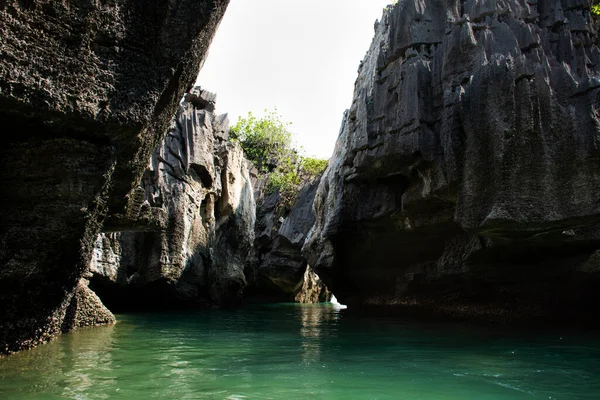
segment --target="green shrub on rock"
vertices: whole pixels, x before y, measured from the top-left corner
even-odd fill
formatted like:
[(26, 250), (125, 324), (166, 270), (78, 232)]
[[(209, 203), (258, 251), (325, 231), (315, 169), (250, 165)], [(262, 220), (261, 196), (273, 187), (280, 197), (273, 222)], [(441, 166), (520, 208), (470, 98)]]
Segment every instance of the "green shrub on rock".
[(257, 118), (249, 111), (247, 118), (240, 117), (236, 125), (231, 128), (230, 133), (232, 138), (239, 141), (248, 158), (262, 173), (271, 170), (277, 166), (272, 163), (291, 156), (292, 144), (292, 135), (289, 129), (290, 123), (283, 122), (275, 110), (261, 118)]
[(307, 157), (303, 157), (301, 161), (301, 169), (306, 176), (311, 179), (323, 173), (327, 167), (328, 163), (328, 160)]
[(230, 133), (233, 140), (237, 140), (245, 152), (247, 157), (256, 166), (260, 173), (268, 176), (266, 187), (266, 193), (280, 192), (284, 206), (291, 206), (298, 192), (303, 184), (311, 181), (323, 173), (329, 162), (326, 160), (302, 156), (292, 145), (292, 135), (289, 129), (291, 123), (283, 122), (276, 110), (267, 113), (263, 118), (257, 118), (250, 111), (245, 119), (240, 117), (236, 125), (231, 128)]

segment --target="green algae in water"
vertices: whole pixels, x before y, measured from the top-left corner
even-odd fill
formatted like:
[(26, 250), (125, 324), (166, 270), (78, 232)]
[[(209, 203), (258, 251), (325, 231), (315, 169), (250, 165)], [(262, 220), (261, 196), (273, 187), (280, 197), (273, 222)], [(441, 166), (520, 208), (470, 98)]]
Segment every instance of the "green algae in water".
[(458, 324), (420, 323), (389, 318), (360, 318), (330, 306), (277, 305), (248, 308), (232, 311), (211, 311), (187, 313), (120, 315), (118, 325), (74, 332), (31, 351), (0, 359), (0, 399), (345, 399), (462, 399), (537, 399), (552, 400), (600, 399), (600, 334), (548, 331), (538, 332), (476, 327)]

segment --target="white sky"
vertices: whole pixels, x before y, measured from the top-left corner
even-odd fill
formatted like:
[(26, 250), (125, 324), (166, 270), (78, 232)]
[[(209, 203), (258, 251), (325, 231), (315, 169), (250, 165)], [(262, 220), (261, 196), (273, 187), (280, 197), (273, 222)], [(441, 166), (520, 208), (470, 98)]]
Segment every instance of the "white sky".
[(381, 17), (382, 9), (392, 0), (232, 0), (211, 46), (209, 55), (196, 83), (217, 94), (217, 112), (228, 113), (232, 124), (251, 110), (257, 117), (263, 115), (265, 109), (272, 110), (276, 107), (283, 120), (294, 123), (291, 128), (296, 145), (305, 149), (305, 155), (330, 158), (336, 140), (344, 110), (350, 107), (358, 66), (368, 49), (374, 34), (374, 22)]

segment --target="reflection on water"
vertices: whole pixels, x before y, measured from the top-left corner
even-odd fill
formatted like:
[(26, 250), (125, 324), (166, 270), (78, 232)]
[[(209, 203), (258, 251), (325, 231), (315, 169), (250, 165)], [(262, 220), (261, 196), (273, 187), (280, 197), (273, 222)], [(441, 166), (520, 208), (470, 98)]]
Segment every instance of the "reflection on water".
[(337, 326), (336, 322), (340, 316), (340, 310), (333, 307), (325, 307), (321, 305), (312, 306), (307, 305), (300, 308), (301, 324), (300, 333), (302, 337), (302, 347), (304, 351), (302, 357), (304, 363), (316, 363), (320, 362), (321, 350), (321, 340), (325, 328), (327, 336), (334, 337), (336, 332)]
[[(102, 381), (102, 386), (109, 387), (115, 384), (116, 380), (116, 376), (112, 371), (112, 359), (114, 326), (100, 327), (98, 334), (89, 330), (74, 332), (73, 337), (71, 341), (62, 341), (68, 348), (68, 353), (69, 357), (64, 358), (65, 363), (63, 369), (65, 377), (65, 386), (62, 397), (85, 400), (90, 398), (85, 393), (93, 393), (92, 388), (97, 384), (95, 378), (99, 374), (105, 377)], [(93, 397), (104, 399), (109, 397), (108, 394), (99, 393), (99, 395)]]
[(455, 325), (406, 322), (391, 319), (357, 318), (331, 305), (276, 305), (229, 311), (209, 311), (193, 313), (120, 316), (116, 326), (85, 330), (62, 336), (56, 341), (33, 350), (0, 360), (0, 399), (22, 400), (57, 399), (286, 399), (398, 399), (411, 400), (466, 399), (505, 400), (532, 399), (600, 399), (600, 337), (596, 334), (504, 331)]
[[(0, 360), (0, 394), (5, 390), (12, 390), (19, 392), (29, 389), (39, 393), (50, 392), (61, 393), (61, 398), (76, 399), (100, 399), (109, 397), (102, 394), (90, 396), (91, 388), (98, 385), (106, 387), (113, 385), (117, 376), (112, 371), (112, 355), (114, 339), (115, 326), (104, 326), (96, 329), (85, 329), (61, 336), (55, 342)], [(100, 381), (94, 378), (99, 375), (103, 377)]]

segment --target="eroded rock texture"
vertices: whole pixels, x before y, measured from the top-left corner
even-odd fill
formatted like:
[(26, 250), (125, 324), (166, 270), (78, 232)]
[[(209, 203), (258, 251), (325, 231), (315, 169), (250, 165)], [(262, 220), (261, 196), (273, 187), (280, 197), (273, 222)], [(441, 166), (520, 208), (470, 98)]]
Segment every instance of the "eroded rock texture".
[(289, 209), (282, 204), (282, 200), (278, 192), (268, 194), (260, 201), (257, 212), (256, 239), (255, 243), (257, 258), (254, 268), (247, 269), (247, 273), (256, 286), (253, 291), (265, 295), (270, 293), (272, 298), (282, 301), (295, 301), (305, 303), (314, 303), (322, 301), (329, 301), (330, 295), (326, 287), (314, 272), (308, 267), (307, 262), (301, 251), (307, 236), (315, 221), (315, 215), (312, 207), (319, 181), (319, 179), (305, 184)]
[(325, 284), (313, 270), (307, 265), (303, 278), (302, 285), (299, 290), (296, 291), (294, 301), (298, 303), (311, 304), (329, 302), (332, 298), (332, 294)]
[[(130, 189), (137, 187), (150, 155), (161, 139), (177, 109), (179, 99), (193, 82), (229, 0), (136, 1), (2, 0), (0, 6), (0, 122), (4, 130), (0, 159), (0, 304), (0, 352), (5, 353), (27, 348), (51, 338), (62, 330), (68, 307), (91, 255), (93, 246), (103, 218), (108, 211), (117, 215), (126, 214)], [(106, 322), (105, 310), (98, 304), (98, 322)]]
[(144, 173), (141, 187), (137, 190), (139, 215), (149, 215), (144, 220), (133, 214), (116, 225), (122, 231), (102, 233), (97, 237), (90, 269), (92, 287), (112, 310), (151, 309), (212, 305), (231, 305), (240, 302), (245, 284), (244, 267), (250, 257), (254, 239), (255, 205), (246, 160), (239, 144), (228, 141), (229, 123), (226, 115), (214, 114), (215, 95), (195, 89), (181, 107), (171, 129), (152, 155), (149, 168)]
[(530, 317), (559, 318), (597, 312), (599, 275), (587, 259), (600, 245), (598, 231), (600, 212), (600, 66), (596, 32), (589, 13), (590, 2), (582, 0), (497, 0), (403, 0), (388, 10), (377, 24), (374, 40), (359, 70), (352, 107), (345, 115), (335, 152), (315, 198), (317, 221), (304, 250), (310, 263), (342, 302), (351, 305), (401, 305), (468, 317), (482, 316), (493, 320)]

